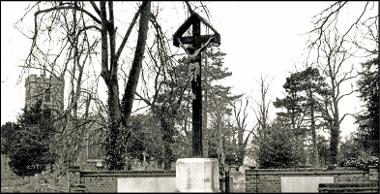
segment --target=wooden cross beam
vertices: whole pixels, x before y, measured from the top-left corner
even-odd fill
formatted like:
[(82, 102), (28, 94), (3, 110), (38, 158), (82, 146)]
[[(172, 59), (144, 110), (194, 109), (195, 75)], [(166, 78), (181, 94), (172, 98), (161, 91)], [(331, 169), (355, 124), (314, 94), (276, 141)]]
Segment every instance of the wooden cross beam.
[[(211, 37), (213, 37), (215, 38), (211, 41), (218, 44), (220, 43), (220, 37), (217, 33), (217, 35), (201, 35), (201, 42), (204, 43), (208, 41)], [(187, 36), (183, 37), (178, 37), (181, 42), (181, 43), (186, 44), (192, 44), (193, 42), (193, 36)], [(179, 42), (177, 40), (175, 45), (174, 43), (175, 46), (179, 46)]]

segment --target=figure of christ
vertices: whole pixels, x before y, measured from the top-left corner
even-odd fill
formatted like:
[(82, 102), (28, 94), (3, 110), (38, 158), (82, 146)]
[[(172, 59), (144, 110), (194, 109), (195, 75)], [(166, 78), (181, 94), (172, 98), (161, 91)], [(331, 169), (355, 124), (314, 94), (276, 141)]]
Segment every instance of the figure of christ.
[(197, 60), (196, 61), (198, 55), (212, 42), (210, 41), (214, 38), (213, 36), (208, 39), (208, 40), (202, 47), (196, 50), (194, 48), (192, 45), (187, 46), (183, 45), (179, 38), (178, 39), (179, 44), (185, 51), (188, 55), (189, 65), (189, 73), (192, 74), (192, 79), (196, 81), (196, 78), (200, 72), (200, 65)]

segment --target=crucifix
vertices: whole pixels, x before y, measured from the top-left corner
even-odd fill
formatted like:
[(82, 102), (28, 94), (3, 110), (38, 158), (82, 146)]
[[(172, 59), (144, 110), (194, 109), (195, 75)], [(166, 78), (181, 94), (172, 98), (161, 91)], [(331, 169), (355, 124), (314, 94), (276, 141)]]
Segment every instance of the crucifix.
[[(195, 157), (203, 157), (202, 134), (202, 98), (201, 75), (201, 54), (204, 49), (211, 43), (215, 43), (220, 45), (220, 36), (217, 32), (210, 24), (197, 14), (193, 13), (180, 27), (173, 36), (173, 43), (176, 47), (181, 46), (185, 50), (188, 55), (189, 59), (189, 68), (193, 76), (192, 77), (191, 85), (192, 91), (194, 97), (192, 100), (192, 154)], [(201, 23), (203, 23), (206, 27), (211, 28), (214, 33), (213, 35), (201, 35)], [(184, 32), (192, 25), (192, 36), (183, 37)], [(190, 44), (187, 46), (184, 44)]]

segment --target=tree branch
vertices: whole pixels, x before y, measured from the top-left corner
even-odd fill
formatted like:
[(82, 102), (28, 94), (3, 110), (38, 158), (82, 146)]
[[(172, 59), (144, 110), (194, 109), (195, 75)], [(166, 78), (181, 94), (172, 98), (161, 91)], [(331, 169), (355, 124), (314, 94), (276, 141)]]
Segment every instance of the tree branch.
[(141, 11), (142, 7), (142, 4), (139, 9), (134, 16), (128, 29), (125, 34), (121, 44), (118, 49), (115, 57), (116, 62), (119, 58), (123, 49), (124, 49), (126, 43), (129, 37), (134, 25), (135, 24), (138, 17)]
[(51, 11), (60, 10), (71, 9), (80, 11), (85, 13), (90, 17), (96, 22), (99, 24), (103, 23), (100, 21), (102, 20), (100, 20), (93, 15), (91, 13), (84, 9), (80, 7), (74, 6), (75, 7), (71, 6), (63, 6), (61, 7), (54, 7), (42, 10), (37, 10), (39, 11), (35, 12), (35, 16), (36, 16), (42, 13), (46, 13)]
[(90, 1), (91, 4), (96, 13), (100, 16), (101, 16), (101, 13), (98, 7), (95, 3), (94, 1)]
[(106, 18), (106, 13), (105, 2), (100, 2), (101, 16), (101, 25), (102, 23), (101, 33), (101, 75), (104, 79), (107, 85), (108, 83), (109, 85), (110, 73), (108, 66), (108, 49), (107, 30), (107, 24), (108, 22)]

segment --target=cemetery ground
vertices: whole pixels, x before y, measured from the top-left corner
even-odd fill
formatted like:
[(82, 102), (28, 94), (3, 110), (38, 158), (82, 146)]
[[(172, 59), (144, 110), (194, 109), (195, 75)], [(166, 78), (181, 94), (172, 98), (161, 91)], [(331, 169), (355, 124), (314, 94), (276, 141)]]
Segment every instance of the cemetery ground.
[(34, 176), (29, 176), (24, 177), (18, 176), (13, 173), (6, 162), (10, 161), (2, 154), (1, 159), (1, 193), (6, 192), (13, 192), (17, 193), (26, 192), (43, 192), (41, 191), (50, 192), (65, 192), (67, 189), (67, 180), (65, 172), (61, 174), (55, 173), (47, 173), (41, 174)]
[[(270, 192), (366, 192), (377, 193), (379, 185), (379, 140), (378, 66), (378, 12), (373, 12), (376, 2), (363, 2), (359, 17), (349, 21), (348, 28), (339, 26), (338, 18), (347, 18), (342, 12), (356, 6), (348, 2), (329, 3), (328, 8), (320, 10), (309, 22), (312, 26), (289, 32), (294, 35), (306, 31), (308, 36), (301, 45), (309, 51), (307, 56), (300, 52), (290, 60), (272, 61), (283, 57), (277, 55), (258, 60), (267, 51), (258, 42), (250, 42), (254, 36), (277, 43), (270, 47), (285, 51), (298, 50), (291, 44), (275, 41), (275, 37), (292, 40), (285, 31), (294, 27), (282, 28), (281, 33), (269, 37), (271, 29), (262, 24), (241, 45), (234, 28), (232, 33), (225, 30), (229, 25), (212, 26), (218, 22), (209, 18), (213, 11), (208, 11), (203, 3), (181, 2), (184, 9), (177, 12), (174, 23), (168, 22), (173, 17), (164, 17), (161, 2), (144, 1), (135, 5), (109, 1), (92, 2), (80, 1), (76, 2), (34, 2), (15, 26), (21, 33), (28, 30), (26, 19), (35, 19), (30, 50), (25, 55), (19, 82), (25, 81), (25, 103), (18, 118), (1, 125), (1, 192), (251, 192), (255, 193)], [(225, 78), (241, 77), (235, 67), (246, 70), (256, 82), (243, 82), (254, 87), (235, 91), (238, 85), (224, 83)], [(277, 22), (293, 10), (286, 8), (286, 15), (275, 11), (276, 23), (291, 23), (304, 27), (304, 23), (293, 19)], [(114, 13), (122, 13), (126, 10), (135, 10), (128, 26), (123, 20), (128, 18)], [(259, 17), (250, 15), (253, 24), (257, 19), (269, 22), (263, 12)], [(252, 26), (244, 23), (238, 32), (248, 32), (246, 28)], [(238, 47), (228, 44), (230, 40), (240, 43)], [(277, 64), (275, 72), (266, 64)], [(226, 10), (222, 14), (212, 16), (221, 20)], [(255, 4), (247, 13), (252, 12), (260, 4)], [(261, 28), (266, 33), (262, 38), (259, 33)], [(233, 60), (226, 60), (235, 54), (239, 56)], [(235, 18), (234, 24), (243, 19), (239, 16)], [(248, 59), (243, 51), (250, 51)], [(286, 70), (278, 67), (294, 66)], [(11, 61), (4, 64), (18, 65)], [(296, 17), (307, 18), (309, 14)], [(290, 46), (284, 50), (280, 45)], [(344, 109), (348, 105), (355, 109)], [(265, 76), (266, 69), (271, 73)]]

